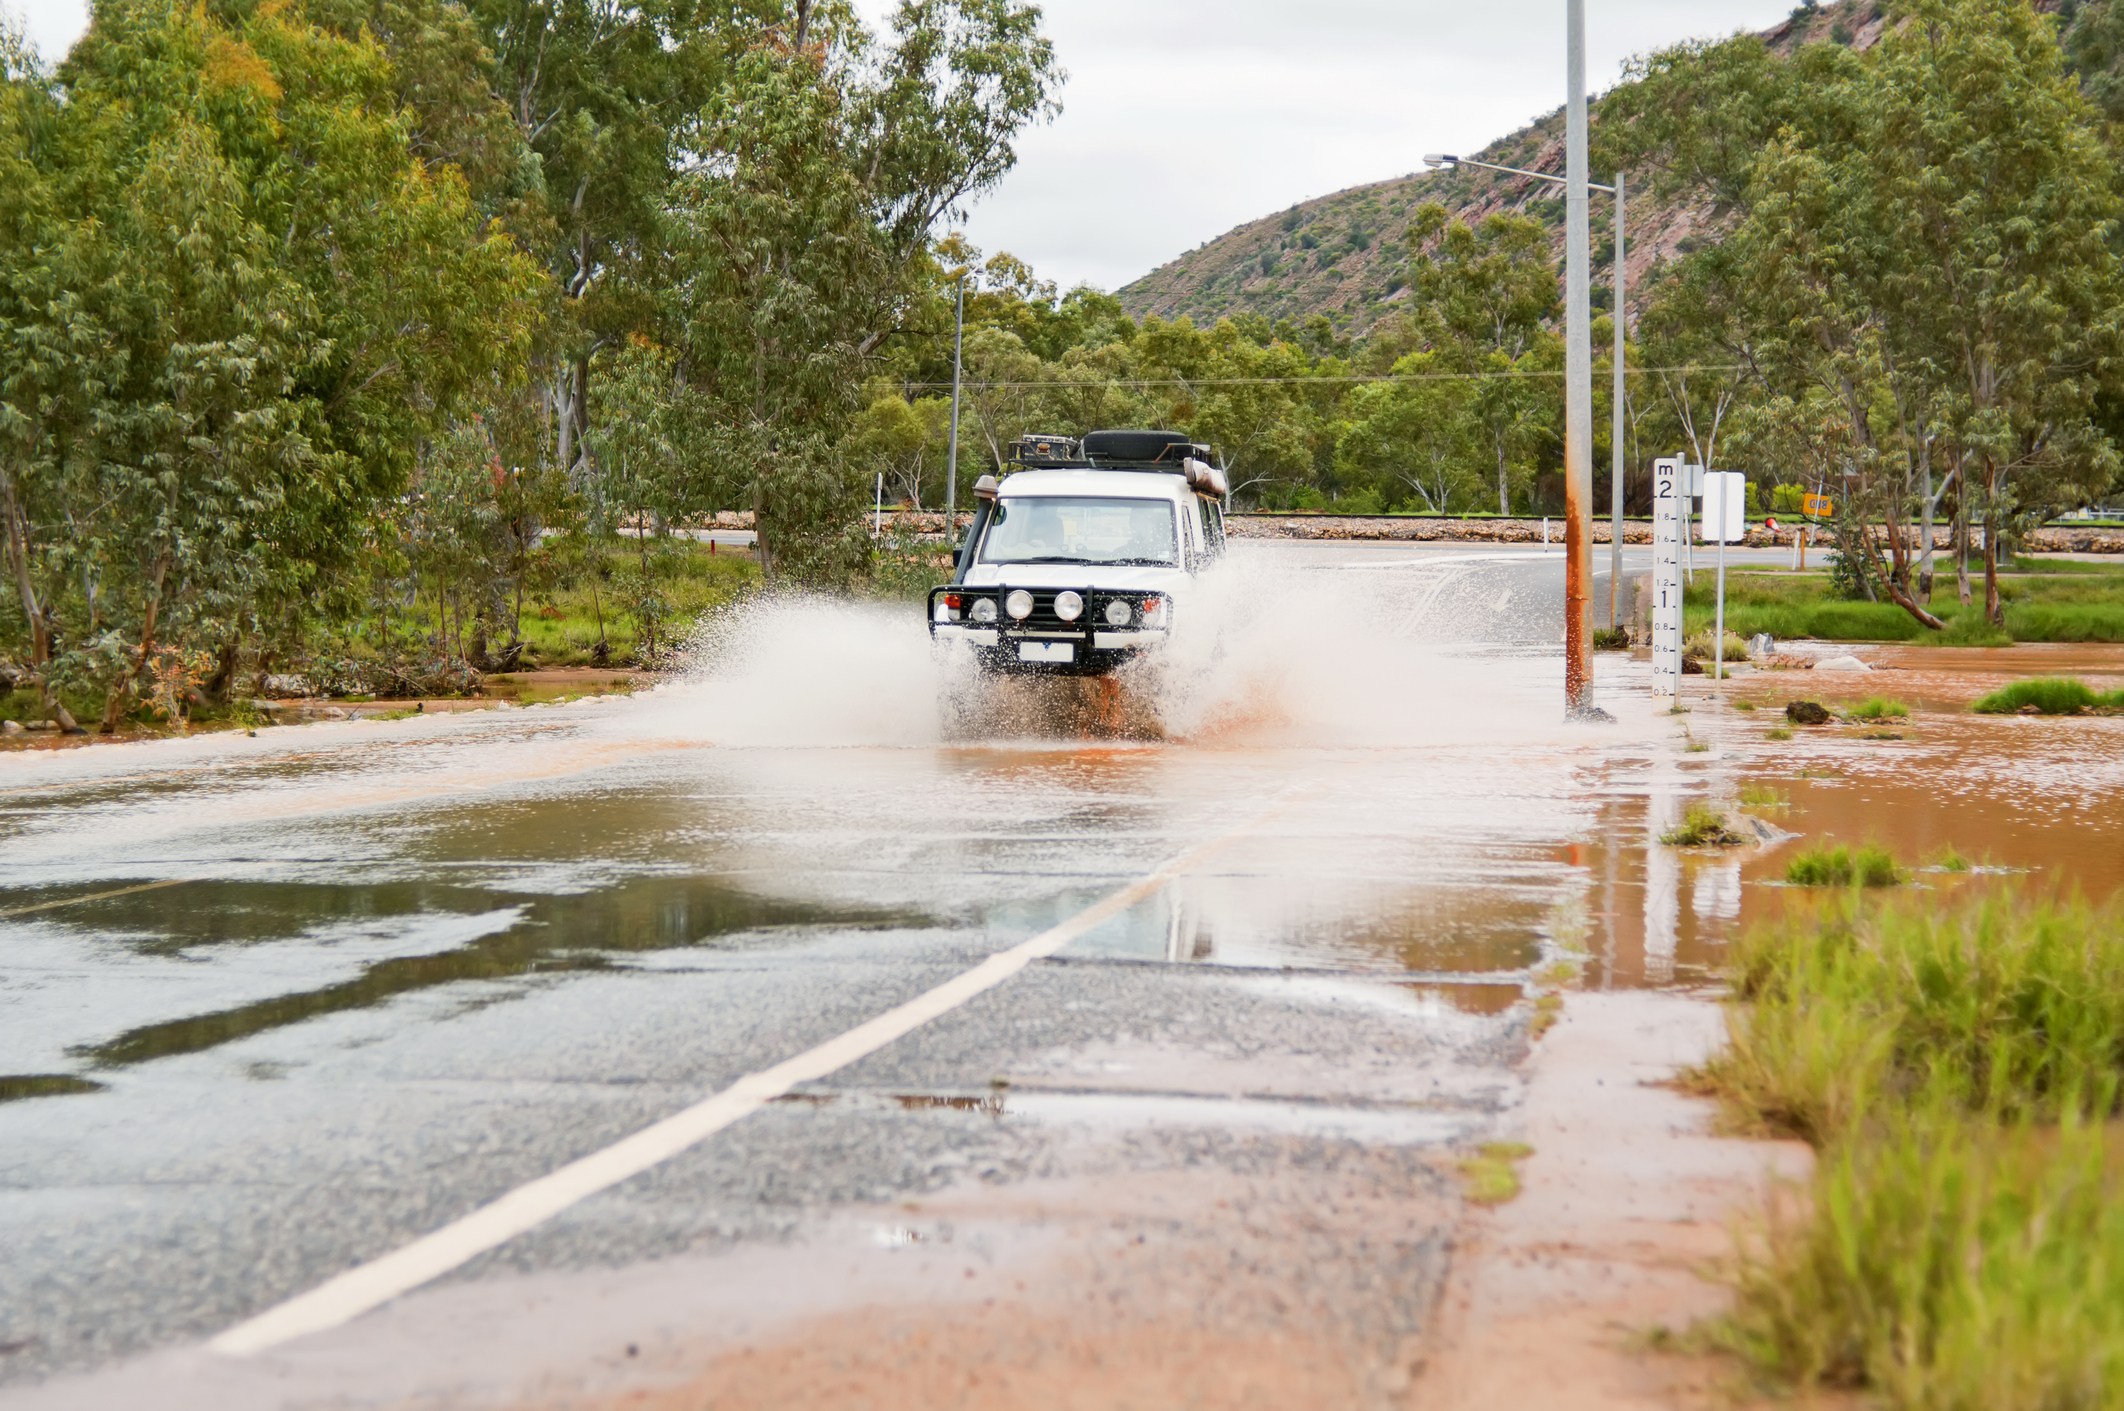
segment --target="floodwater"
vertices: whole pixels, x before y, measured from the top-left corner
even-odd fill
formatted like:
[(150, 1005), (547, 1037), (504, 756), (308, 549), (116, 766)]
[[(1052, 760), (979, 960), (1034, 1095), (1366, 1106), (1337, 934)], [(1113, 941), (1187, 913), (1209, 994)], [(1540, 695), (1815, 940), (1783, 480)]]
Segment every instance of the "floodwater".
[[(0, 1098), (95, 1091), (115, 1071), (437, 991), (471, 1004), (582, 975), (772, 947), (825, 928), (877, 935), (936, 930), (1028, 935), (1177, 853), (1275, 807), (1274, 823), (1069, 948), (1067, 961), (1225, 966), (1376, 977), (1418, 1002), (1489, 1016), (1511, 1008), (1543, 965), (1582, 955), (1595, 986), (1697, 984), (1712, 978), (1736, 930), (1783, 904), (1787, 845), (1692, 853), (1656, 841), (1694, 799), (1729, 800), (1755, 785), (1787, 800), (1750, 810), (1798, 836), (1881, 842), (1918, 867), (1951, 848), (1988, 868), (2108, 896), (2124, 879), (2124, 721), (1970, 717), (1965, 701), (2025, 668), (2124, 673), (2124, 652), (1879, 652), (1867, 677), (1765, 673), (1720, 687), (1691, 680), (1691, 713), (1673, 717), (1648, 701), (1643, 662), (1602, 657), (1600, 691), (1622, 719), (1604, 730), (1558, 723), (1551, 555), (1349, 552), (1252, 550), (1205, 607), (1214, 624), (1164, 676), (1127, 679), (1128, 729), (1105, 730), (1082, 709), (1093, 684), (982, 686), (959, 664), (936, 659), (905, 612), (791, 599), (712, 625), (695, 675), (633, 698), (445, 721), (360, 722), (0, 760)], [(1848, 725), (1766, 739), (1799, 686), (1826, 700), (1895, 693), (1920, 711), (1884, 741)], [(1951, 888), (1972, 878), (1920, 871), (1919, 885)]]
[[(831, 1231), (951, 1190), (972, 1209), (1045, 1174), (1102, 1191), (1084, 1219), (1111, 1235), (1115, 1205), (1164, 1180), (1204, 1262), (1171, 1287), (1174, 1308), (1260, 1296), (1233, 1348), (1314, 1296), (1394, 1357), (1430, 1314), (1444, 1249), (1440, 1151), (1490, 1128), (1509, 1107), (1529, 990), (1549, 985), (1704, 987), (1736, 934), (1802, 895), (1778, 881), (1800, 837), (1878, 840), (1919, 866), (1948, 844), (1996, 872), (1918, 872), (1919, 887), (2024, 885), (2118, 891), (2124, 719), (1977, 719), (1961, 709), (1979, 676), (1948, 660), (1839, 679), (1792, 672), (1686, 684), (1686, 715), (1650, 699), (1648, 663), (1603, 654), (1597, 687), (1614, 725), (1562, 724), (1558, 554), (1273, 544), (1242, 549), (1197, 606), (1204, 625), (1169, 669), (1099, 688), (991, 690), (931, 645), (911, 610), (791, 599), (757, 606), (703, 631), (692, 671), (631, 698), (0, 756), (0, 1249), (0, 1387), (200, 1340), (918, 995), (1186, 855), (1185, 875), (974, 1002), (470, 1265), (425, 1295), (447, 1300), (493, 1280), (718, 1252), (783, 1268), (792, 1239), (844, 1253)], [(1657, 840), (1690, 803), (1777, 794), (1752, 808), (1796, 839), (1726, 852), (1675, 850)], [(1898, 695), (1918, 709), (1888, 729), (1838, 724), (1770, 740), (1784, 699)], [(1230, 1280), (1235, 1221), (1263, 1235), (1254, 1280)], [(791, 1298), (814, 1311), (841, 1264)], [(1139, 1229), (1163, 1240), (1179, 1217), (1153, 1211)], [(1352, 1171), (1378, 1203), (1348, 1203)], [(403, 1326), (432, 1326), (415, 1297)]]

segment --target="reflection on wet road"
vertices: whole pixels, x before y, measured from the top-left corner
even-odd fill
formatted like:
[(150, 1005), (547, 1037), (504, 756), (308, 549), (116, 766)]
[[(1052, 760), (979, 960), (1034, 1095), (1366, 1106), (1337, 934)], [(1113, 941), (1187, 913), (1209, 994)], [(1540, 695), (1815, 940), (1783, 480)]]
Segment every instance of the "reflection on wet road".
[(788, 1238), (803, 1212), (1038, 1171), (1055, 1132), (1218, 1128), (1245, 1137), (1425, 1147), (1475, 1132), (1500, 1101), (1528, 978), (1557, 958), (1582, 957), (1594, 985), (1701, 983), (1736, 926), (1776, 903), (1777, 852), (1681, 855), (1655, 841), (1689, 799), (1781, 778), (1783, 828), (1975, 847), (1954, 818), (1981, 814), (1995, 859), (2114, 887), (2124, 732), (2096, 733), (2074, 769), (2032, 788), (1974, 722), (1940, 722), (1912, 743), (1766, 757), (1744, 717), (1705, 707), (1689, 724), (1713, 749), (1686, 753), (1678, 724), (1644, 697), (1644, 664), (1603, 657), (1599, 685), (1623, 721), (1606, 732), (1557, 724), (1560, 668), (1547, 602), (1555, 556), (1433, 555), (1315, 545), (1257, 549), (1211, 660), (1164, 692), (1173, 737), (1157, 743), (1046, 738), (1016, 726), (989, 739), (943, 739), (939, 677), (914, 622), (873, 609), (788, 609), (778, 623), (804, 640), (746, 641), (701, 677), (629, 699), (445, 720), (345, 724), (6, 760), (0, 776), (0, 1303), (0, 1383), (200, 1338), (857, 1023), (1042, 930), (1304, 786), (1288, 812), (994, 994), (465, 1270), (465, 1281)]

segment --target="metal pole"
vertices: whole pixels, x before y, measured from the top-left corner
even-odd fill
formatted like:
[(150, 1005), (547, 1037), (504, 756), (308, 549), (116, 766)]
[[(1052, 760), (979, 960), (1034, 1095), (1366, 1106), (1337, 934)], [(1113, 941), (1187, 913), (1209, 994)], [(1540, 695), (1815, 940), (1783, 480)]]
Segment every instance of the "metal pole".
[(1722, 474), (1718, 479), (1718, 508), (1716, 522), (1718, 539), (1717, 560), (1717, 580), (1714, 631), (1714, 680), (1723, 680), (1723, 619), (1725, 576), (1725, 549), (1728, 515), (1727, 498), (1728, 480)]
[(959, 552), (955, 516), (956, 470), (960, 420), (964, 287), (965, 277), (962, 273), (957, 282), (952, 395), (950, 409), (950, 427), (947, 451), (947, 471), (945, 537), (953, 549), (955, 574)]
[(1625, 356), (1627, 275), (1625, 265), (1625, 176), (1620, 170), (1614, 175), (1615, 226), (1612, 276), (1613, 298), (1613, 373), (1611, 446), (1611, 553), (1610, 630), (1618, 627), (1619, 586), (1623, 570), (1623, 533), (1625, 464)]
[(1589, 283), (1588, 126), (1585, 74), (1584, 0), (1567, 0), (1568, 56), (1567, 190), (1567, 357), (1565, 477), (1566, 520), (1565, 683), (1567, 713), (1576, 717), (1592, 710), (1592, 668), (1588, 624), (1590, 561), (1591, 373)]

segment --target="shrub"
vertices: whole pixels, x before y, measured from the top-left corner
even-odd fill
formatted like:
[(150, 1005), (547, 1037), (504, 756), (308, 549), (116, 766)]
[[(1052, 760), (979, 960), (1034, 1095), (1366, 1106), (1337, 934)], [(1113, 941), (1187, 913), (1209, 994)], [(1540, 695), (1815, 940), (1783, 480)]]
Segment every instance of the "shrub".
[(2069, 678), (2030, 678), (2015, 682), (1976, 701), (1971, 708), (1978, 713), (2004, 714), (2017, 713), (2030, 704), (2046, 715), (2071, 714), (2098, 703), (2096, 693), (2080, 681)]
[[(1714, 659), (1714, 639), (1712, 631), (1703, 631), (1689, 638), (1684, 647), (1683, 656), (1709, 662)], [(1729, 630), (1724, 637), (1723, 661), (1746, 663), (1749, 655), (1746, 641)]]
[(1592, 638), (1592, 644), (1595, 649), (1604, 650), (1626, 650), (1632, 645), (1628, 630), (1623, 628), (1595, 629)]
[(1879, 697), (1873, 697), (1849, 709), (1850, 719), (1870, 721), (1888, 718), (1907, 718), (1910, 712), (1907, 706), (1900, 701)]
[(1905, 878), (1892, 855), (1880, 847), (1867, 845), (1856, 848), (1826, 844), (1802, 851), (1787, 865), (1786, 882), (1802, 886), (1840, 886), (1881, 887), (1899, 885)]

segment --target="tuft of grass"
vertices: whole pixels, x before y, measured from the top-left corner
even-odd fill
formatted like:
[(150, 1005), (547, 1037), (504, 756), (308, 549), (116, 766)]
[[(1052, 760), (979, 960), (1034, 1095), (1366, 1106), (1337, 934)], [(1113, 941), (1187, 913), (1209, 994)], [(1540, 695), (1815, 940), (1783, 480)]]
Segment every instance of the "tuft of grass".
[(1923, 896), (1882, 903), (1856, 894), (1743, 934), (1729, 953), (1729, 981), (1739, 1006), (1729, 1012), (1728, 1047), (1698, 1072), (1741, 1127), (1787, 1133), (1820, 1144), (1861, 1132), (1892, 1104), (1940, 1101), (2007, 1120), (2115, 1116), (2124, 1088), (2124, 948), (2113, 941), (2124, 928), (2124, 908), (2035, 899), (2016, 888), (1978, 893), (1947, 907)]
[(1869, 1404), (1911, 1408), (2110, 1406), (2124, 1373), (2124, 1164), (2116, 1122), (2124, 1089), (2124, 979), (2124, 905), (2041, 899), (2016, 890), (1965, 896), (1946, 908), (1929, 898), (1880, 904), (1855, 897), (1745, 933), (1730, 955), (1729, 1045), (1689, 1081), (1716, 1094), (1737, 1124), (1802, 1136), (1821, 1151), (1807, 1199), (1774, 1210), (1758, 1237), (1742, 1240), (1735, 1272), (1736, 1306), (1709, 1337), (1796, 1386), (1870, 1392)]
[(1976, 713), (1999, 714), (2017, 713), (2030, 705), (2044, 715), (2067, 715), (2095, 705), (2103, 699), (2083, 683), (2074, 678), (2030, 678), (2014, 682), (1977, 700), (1971, 707)]
[(1784, 808), (1790, 806), (1790, 797), (1767, 785), (1745, 784), (1738, 791), (1738, 802), (1744, 806), (1763, 808)]
[(1598, 650), (1628, 650), (1631, 645), (1630, 633), (1624, 628), (1595, 629), (1592, 638), (1592, 646)]
[(1945, 846), (1935, 853), (1929, 861), (1929, 866), (1934, 870), (1947, 873), (1967, 873), (1973, 870), (1974, 864), (1950, 844)]
[(1723, 846), (1741, 842), (1740, 837), (1727, 829), (1724, 811), (1692, 803), (1682, 821), (1662, 834), (1660, 840), (1663, 844), (1682, 847)]
[(1765, 732), (1765, 738), (1774, 741), (1785, 741), (1793, 738), (1793, 730), (1779, 725)]
[(1492, 1206), (1508, 1202), (1520, 1194), (1521, 1186), (1516, 1163), (1533, 1154), (1532, 1148), (1520, 1142), (1494, 1142), (1483, 1144), (1476, 1155), (1457, 1163), (1465, 1183), (1464, 1196), (1472, 1204)]
[(1737, 1306), (1712, 1337), (1759, 1367), (1805, 1387), (1855, 1388), (1872, 1393), (1866, 1404), (1909, 1408), (2110, 1407), (2124, 1378), (2124, 1292), (2116, 1271), (2124, 1257), (2124, 1205), (2114, 1173), (2116, 1139), (2101, 1127), (2075, 1124), (2048, 1130), (1965, 1115), (1950, 1104), (1925, 1104), (1912, 1111), (1893, 1107), (1870, 1140), (1839, 1145), (1822, 1156), (1811, 1194), (1812, 1216), (1773, 1218), (1754, 1249), (1743, 1247), (1735, 1277)]
[(1788, 864), (1785, 881), (1794, 885), (1815, 887), (1828, 886), (1876, 888), (1898, 885), (1905, 880), (1903, 871), (1889, 852), (1873, 844), (1852, 848), (1842, 845), (1823, 844), (1801, 851)]
[(1892, 718), (1907, 718), (1910, 714), (1909, 707), (1900, 701), (1876, 696), (1855, 705), (1848, 710), (1847, 717), (1853, 720), (1871, 721)]
[(1538, 996), (1534, 1002), (1529, 1024), (1529, 1037), (1538, 1040), (1560, 1019), (1563, 1003), (1562, 995), (1551, 992)]
[(1731, 703), (1731, 708), (1737, 711), (1752, 712), (1758, 709), (1758, 703), (1751, 700), (1737, 700)]

